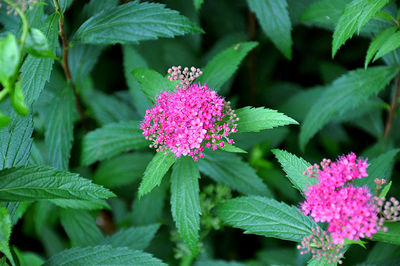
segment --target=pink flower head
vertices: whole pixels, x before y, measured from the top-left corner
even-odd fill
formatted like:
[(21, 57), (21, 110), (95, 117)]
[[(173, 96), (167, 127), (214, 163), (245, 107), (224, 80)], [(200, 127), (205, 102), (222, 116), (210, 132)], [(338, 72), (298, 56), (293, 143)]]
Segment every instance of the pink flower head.
[(355, 240), (366, 237), (370, 237), (378, 231), (378, 213), (370, 192), (368, 188), (364, 187), (354, 187), (350, 182), (355, 179), (360, 179), (367, 176), (367, 160), (358, 159), (354, 153), (351, 153), (346, 156), (342, 156), (335, 163), (325, 159), (321, 162), (321, 166), (315, 165), (308, 168), (306, 174), (310, 177), (315, 177), (319, 180), (318, 184), (308, 187), (305, 193), (306, 201), (301, 204), (301, 208), (305, 215), (309, 215), (317, 222), (328, 222), (328, 229), (335, 244), (344, 244), (344, 239)]
[[(194, 83), (186, 86), (186, 82), (183, 87), (179, 86), (174, 92), (164, 91), (156, 99), (155, 107), (147, 110), (144, 119), (141, 123), (141, 128), (145, 137), (153, 143), (149, 146), (156, 148), (157, 152), (165, 152), (169, 151), (173, 153), (178, 157), (182, 156), (190, 156), (196, 161), (205, 156), (202, 152), (204, 148), (208, 148), (217, 149), (217, 146), (222, 147), (225, 139), (228, 143), (232, 143), (232, 140), (228, 138), (229, 134), (236, 131), (238, 118), (230, 106), (230, 102), (226, 101), (213, 90), (208, 88), (206, 84)], [(168, 71), (175, 75), (181, 75), (178, 68), (173, 71)], [(185, 67), (184, 72), (186, 76), (184, 78), (189, 75)], [(198, 73), (197, 69), (192, 70)]]

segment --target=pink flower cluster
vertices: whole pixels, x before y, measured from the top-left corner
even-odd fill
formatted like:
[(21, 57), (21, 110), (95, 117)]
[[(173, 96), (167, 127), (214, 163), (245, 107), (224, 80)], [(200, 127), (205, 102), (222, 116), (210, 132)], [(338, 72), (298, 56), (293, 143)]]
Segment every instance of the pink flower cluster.
[(236, 124), (239, 119), (231, 108), (229, 102), (227, 102), (214, 91), (199, 83), (195, 83), (178, 89), (173, 92), (165, 91), (158, 96), (154, 107), (147, 110), (144, 119), (141, 123), (141, 128), (145, 137), (153, 143), (149, 146), (155, 148), (159, 152), (165, 152), (169, 151), (173, 153), (178, 157), (182, 156), (191, 156), (196, 161), (200, 158), (204, 158), (203, 148), (210, 148), (215, 150), (219, 147), (224, 147), (225, 141), (229, 144), (233, 144), (233, 140), (228, 138), (231, 133), (236, 132)]
[(308, 174), (309, 177), (315, 177), (319, 180), (318, 184), (308, 187), (305, 193), (306, 201), (301, 204), (301, 208), (305, 215), (309, 215), (317, 222), (328, 222), (328, 230), (335, 244), (344, 244), (344, 239), (355, 240), (366, 237), (370, 237), (378, 231), (379, 227), (377, 223), (378, 219), (378, 212), (368, 188), (364, 187), (354, 187), (349, 181), (362, 178), (368, 176), (367, 171), (368, 165), (366, 160), (358, 159), (354, 153), (351, 153), (346, 156), (342, 156), (335, 162), (324, 159), (319, 167), (318, 165), (310, 166), (304, 174)]

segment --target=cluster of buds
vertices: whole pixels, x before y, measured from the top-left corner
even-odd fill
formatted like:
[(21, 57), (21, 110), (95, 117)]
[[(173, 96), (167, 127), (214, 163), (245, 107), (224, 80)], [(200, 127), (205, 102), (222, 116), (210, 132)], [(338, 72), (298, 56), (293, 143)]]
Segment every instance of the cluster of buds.
[(383, 223), (386, 222), (395, 222), (400, 221), (400, 205), (398, 200), (397, 200), (393, 197), (390, 198), (390, 200), (386, 200), (384, 196), (380, 198), (376, 196), (373, 199), (373, 200), (376, 206), (376, 209), (379, 214), (379, 223), (383, 231), (387, 231), (387, 227), (383, 227)]
[[(33, 10), (34, 5), (38, 3), (38, 0), (4, 0), (3, 3), (4, 1), (7, 5), (7, 15), (14, 14), (16, 17), (18, 14), (16, 10), (19, 9), (23, 12), (24, 12), (29, 9), (29, 10)], [(2, 8), (2, 1), (0, 0), (0, 8)]]
[(313, 258), (317, 258), (319, 262), (322, 258), (327, 259), (328, 263), (337, 263), (342, 264), (343, 253), (341, 253), (342, 245), (338, 245), (332, 242), (332, 239), (329, 234), (325, 231), (321, 230), (321, 228), (317, 227), (312, 229), (312, 234), (303, 238), (300, 245), (296, 248), (300, 250), (300, 254), (302, 255), (310, 253)]
[(192, 66), (190, 69), (187, 67), (183, 68), (183, 71), (181, 66), (174, 66), (167, 70), (169, 74), (168, 79), (172, 81), (176, 81), (176, 80), (180, 81), (180, 84), (176, 85), (177, 90), (178, 89), (183, 89), (187, 87), (191, 84), (192, 84), (194, 80), (203, 74), (201, 70)]

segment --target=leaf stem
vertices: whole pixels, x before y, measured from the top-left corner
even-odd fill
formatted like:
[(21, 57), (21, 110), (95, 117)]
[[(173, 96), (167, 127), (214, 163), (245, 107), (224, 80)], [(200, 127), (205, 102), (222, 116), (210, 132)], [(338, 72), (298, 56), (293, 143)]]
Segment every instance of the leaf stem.
[(61, 39), (63, 48), (63, 52), (62, 65), (67, 82), (70, 84), (73, 90), (75, 100), (75, 104), (81, 118), (82, 124), (84, 128), (85, 131), (88, 132), (88, 127), (86, 121), (86, 116), (78, 95), (75, 84), (73, 83), (72, 76), (70, 70), (68, 57), (69, 53), (69, 47), (70, 49), (68, 42), (64, 29), (64, 15), (62, 11), (58, 0), (53, 0), (57, 13), (59, 13), (60, 16), (59, 21), (59, 35)]
[(395, 112), (397, 108), (399, 96), (400, 86), (400, 71), (397, 77), (397, 78), (395, 90), (395, 94), (391, 104), (387, 121), (384, 133), (384, 137), (387, 138), (389, 137), (392, 127), (395, 115)]

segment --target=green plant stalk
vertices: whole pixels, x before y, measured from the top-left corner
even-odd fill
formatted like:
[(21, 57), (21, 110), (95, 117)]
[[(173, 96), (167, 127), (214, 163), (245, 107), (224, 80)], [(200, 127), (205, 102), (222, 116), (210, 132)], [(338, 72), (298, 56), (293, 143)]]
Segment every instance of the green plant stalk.
[(5, 88), (3, 88), (0, 92), (0, 100), (1, 102), (4, 98), (9, 92), (9, 88), (7, 87)]

